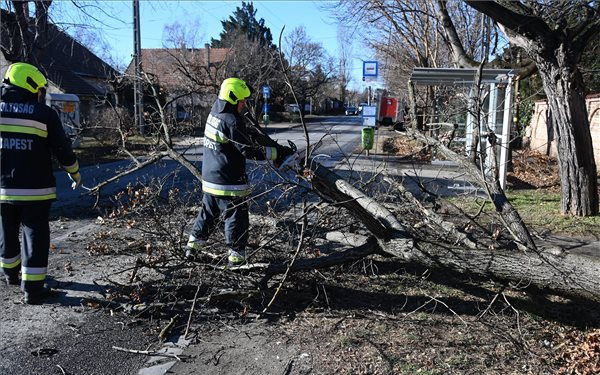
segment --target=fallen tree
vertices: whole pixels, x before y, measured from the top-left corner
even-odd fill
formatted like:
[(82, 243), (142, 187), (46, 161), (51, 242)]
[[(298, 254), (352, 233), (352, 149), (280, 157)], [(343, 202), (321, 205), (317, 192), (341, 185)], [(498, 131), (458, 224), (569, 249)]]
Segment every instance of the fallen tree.
[[(387, 205), (361, 190), (330, 169), (323, 166), (312, 156), (316, 150), (314, 146), (306, 148), (303, 166), (294, 174), (309, 183), (309, 190), (319, 195), (329, 208), (342, 207), (349, 215), (360, 222), (369, 233), (365, 235), (351, 230), (341, 233), (335, 228), (326, 231), (323, 241), (345, 242), (342, 249), (312, 258), (300, 256), (300, 250), (312, 239), (303, 232), (312, 224), (306, 218), (307, 208), (298, 220), (302, 220), (301, 230), (288, 232), (285, 241), (296, 248), (292, 258), (268, 263), (254, 263), (238, 269), (260, 271), (262, 275), (261, 285), (266, 286), (268, 280), (277, 275), (329, 267), (359, 260), (374, 254), (389, 256), (435, 269), (446, 269), (466, 274), (489, 278), (516, 288), (534, 287), (540, 290), (561, 295), (600, 301), (600, 287), (596, 286), (600, 273), (600, 265), (589, 258), (557, 247), (538, 248), (518, 213), (507, 198), (494, 175), (485, 176), (474, 162), (454, 152), (443, 143), (417, 132), (409, 131), (415, 139), (457, 163), (474, 184), (478, 184), (487, 194), (495, 209), (494, 213), (504, 229), (491, 233), (474, 218), (464, 217), (447, 220), (415, 197), (396, 179), (387, 177), (377, 183), (387, 185), (395, 200)], [(174, 150), (165, 115), (162, 111), (158, 144), (161, 149), (155, 160), (168, 155), (190, 171), (200, 181), (201, 176), (197, 168)], [(456, 223), (464, 219), (471, 223), (475, 230), (465, 231)], [(301, 116), (306, 139), (309, 146), (308, 131)], [(488, 142), (494, 145), (494, 134), (488, 133)], [(293, 188), (300, 185), (295, 182), (283, 181)], [(147, 163), (138, 163), (135, 169), (143, 167)], [(170, 238), (170, 244), (177, 244), (176, 239)]]
[[(541, 249), (518, 246), (512, 240), (502, 241), (480, 238), (472, 241), (452, 223), (444, 220), (427, 208), (418, 206), (418, 201), (398, 183), (390, 180), (394, 190), (405, 203), (417, 207), (422, 216), (409, 219), (415, 221), (424, 221), (434, 233), (401, 224), (390, 210), (352, 186), (334, 172), (311, 160), (309, 179), (315, 189), (328, 200), (347, 209), (368, 228), (372, 235), (361, 244), (330, 256), (295, 262), (292, 271), (315, 269), (353, 261), (358, 258), (374, 254), (385, 254), (436, 269), (448, 269), (462, 273), (486, 277), (521, 288), (531, 286), (553, 293), (600, 301), (600, 291), (597, 280), (600, 275), (600, 265), (587, 256), (575, 254), (558, 247), (550, 247)], [(495, 198), (503, 203), (499, 208), (516, 212), (501, 191), (494, 192), (503, 196)], [(272, 265), (267, 268), (268, 275), (286, 272), (286, 265)], [(523, 226), (522, 222), (518, 223), (510, 222), (510, 226)], [(452, 151), (446, 150), (447, 155), (451, 155)]]
[[(496, 212), (499, 216), (509, 211), (500, 221), (507, 224), (506, 235), (480, 232), (468, 234), (458, 228), (455, 223), (447, 220), (423, 204), (399, 182), (390, 177), (384, 179), (393, 192), (400, 200), (390, 209), (356, 188), (333, 171), (320, 164), (314, 159), (310, 159), (307, 170), (301, 172), (318, 194), (331, 205), (343, 207), (369, 230), (371, 236), (361, 236), (354, 233), (329, 232), (325, 240), (345, 243), (345, 249), (315, 258), (296, 259), (292, 262), (273, 264), (250, 264), (242, 269), (264, 272), (263, 286), (274, 275), (326, 268), (355, 261), (373, 255), (393, 256), (405, 261), (440, 270), (449, 270), (464, 274), (488, 278), (518, 289), (532, 288), (559, 295), (600, 301), (600, 289), (596, 280), (600, 274), (600, 265), (589, 256), (573, 253), (556, 246), (541, 247), (533, 246), (527, 247), (510, 233), (528, 231), (501, 189), (493, 190), (496, 202)], [(464, 163), (463, 168), (469, 169), (482, 185), (489, 182), (475, 172), (476, 168), (463, 158), (433, 139), (417, 134), (412, 135), (442, 149), (445, 155)], [(410, 213), (402, 212), (401, 206), (411, 207)], [(397, 215), (404, 216), (403, 223), (398, 220)]]

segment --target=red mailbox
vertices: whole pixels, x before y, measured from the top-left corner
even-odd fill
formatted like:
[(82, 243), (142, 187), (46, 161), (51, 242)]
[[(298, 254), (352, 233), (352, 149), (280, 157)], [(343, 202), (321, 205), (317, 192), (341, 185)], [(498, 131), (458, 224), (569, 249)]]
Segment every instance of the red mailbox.
[(398, 103), (397, 99), (389, 97), (382, 97), (380, 103), (379, 113), (378, 118), (379, 123), (383, 125), (393, 125), (397, 121), (398, 111)]

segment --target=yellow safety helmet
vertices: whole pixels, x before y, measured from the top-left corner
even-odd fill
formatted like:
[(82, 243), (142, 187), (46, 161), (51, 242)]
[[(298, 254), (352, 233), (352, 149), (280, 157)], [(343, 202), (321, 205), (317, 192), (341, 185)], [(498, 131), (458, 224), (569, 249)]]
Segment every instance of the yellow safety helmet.
[(218, 98), (224, 100), (234, 105), (235, 105), (241, 100), (248, 98), (252, 93), (252, 91), (248, 85), (242, 80), (238, 78), (227, 78), (222, 82), (219, 93)]
[(34, 66), (30, 64), (21, 62), (11, 64), (6, 72), (4, 79), (4, 82), (27, 90), (33, 93), (38, 93), (40, 89), (45, 87), (47, 85), (47, 81), (43, 74)]

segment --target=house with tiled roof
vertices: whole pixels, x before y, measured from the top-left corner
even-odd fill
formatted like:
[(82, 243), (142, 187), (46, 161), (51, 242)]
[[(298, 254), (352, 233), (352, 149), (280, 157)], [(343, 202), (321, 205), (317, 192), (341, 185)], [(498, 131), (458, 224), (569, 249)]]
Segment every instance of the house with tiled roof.
[[(165, 103), (169, 103), (167, 108), (176, 120), (191, 120), (198, 123), (202, 122), (214, 100), (224, 73), (224, 68), (232, 50), (228, 48), (211, 48), (207, 43), (204, 48), (188, 48), (184, 46), (177, 48), (161, 48), (141, 49), (140, 56), (142, 77), (145, 83), (152, 82), (160, 87), (161, 92), (165, 94)], [(135, 77), (135, 68), (133, 60), (125, 71), (125, 77)], [(146, 89), (144, 101), (146, 112), (152, 106), (154, 101), (148, 94)]]
[[(111, 83), (119, 74), (116, 70), (55, 25), (49, 23), (46, 35), (42, 44), (32, 51), (31, 55), (27, 62), (34, 64), (44, 73), (49, 82), (48, 93), (73, 94), (79, 98), (81, 115), (83, 119), (90, 117), (95, 111), (97, 107), (109, 102), (115, 102), (115, 93)], [(2, 78), (9, 65), (17, 61), (14, 54), (15, 45), (20, 44), (19, 30), (15, 14), (4, 9), (0, 9), (0, 17), (2, 24), (0, 31), (0, 73)], [(27, 31), (32, 34), (33, 27)], [(28, 21), (33, 24), (35, 20)]]

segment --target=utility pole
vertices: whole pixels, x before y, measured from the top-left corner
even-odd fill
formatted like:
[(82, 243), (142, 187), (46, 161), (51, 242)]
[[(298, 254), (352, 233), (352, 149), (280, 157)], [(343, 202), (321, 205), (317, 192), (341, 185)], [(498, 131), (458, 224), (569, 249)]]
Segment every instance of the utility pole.
[(145, 135), (145, 128), (143, 112), (143, 89), (141, 75), (141, 35), (139, 11), (139, 0), (133, 0), (133, 14), (134, 36), (134, 47), (133, 51), (134, 65), (134, 111), (134, 120), (138, 127), (141, 135)]

